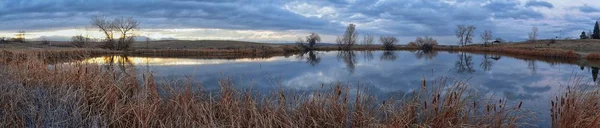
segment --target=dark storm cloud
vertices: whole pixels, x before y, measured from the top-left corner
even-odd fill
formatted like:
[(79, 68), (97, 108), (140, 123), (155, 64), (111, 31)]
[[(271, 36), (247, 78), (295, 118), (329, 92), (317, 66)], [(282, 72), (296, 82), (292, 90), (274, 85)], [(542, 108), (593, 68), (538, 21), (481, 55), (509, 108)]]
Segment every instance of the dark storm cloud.
[[(546, 17), (540, 12), (531, 8), (535, 7), (554, 8), (552, 4), (542, 1), (529, 1), (525, 3), (514, 0), (471, 1), (461, 0), (449, 2), (438, 0), (403, 0), (385, 1), (365, 0), (289, 1), (267, 0), (246, 1), (228, 0), (217, 1), (203, 0), (104, 0), (100, 1), (78, 0), (5, 0), (0, 2), (0, 24), (11, 24), (0, 26), (0, 30), (11, 31), (22, 29), (30, 30), (57, 29), (80, 27), (88, 25), (91, 17), (96, 15), (121, 16), (131, 16), (139, 20), (142, 24), (141, 28), (210, 28), (244, 30), (301, 30), (336, 35), (343, 32), (346, 24), (351, 23), (359, 24), (358, 28), (361, 33), (369, 33), (379, 35), (414, 36), (453, 36), (456, 25), (461, 24), (470, 24), (478, 27), (477, 32), (485, 29), (494, 30), (499, 27), (493, 21), (506, 19), (519, 20), (538, 20)], [(333, 15), (317, 16), (323, 14), (318, 9), (330, 8)], [(598, 11), (589, 6), (583, 6), (579, 9), (586, 12)], [(296, 7), (297, 11), (286, 7)], [(513, 35), (498, 35), (502, 36), (515, 36)], [(315, 8), (304, 8), (310, 6)]]
[(543, 7), (550, 8), (554, 8), (553, 4), (552, 4), (548, 2), (542, 1), (531, 0), (527, 2), (525, 6), (530, 7)]

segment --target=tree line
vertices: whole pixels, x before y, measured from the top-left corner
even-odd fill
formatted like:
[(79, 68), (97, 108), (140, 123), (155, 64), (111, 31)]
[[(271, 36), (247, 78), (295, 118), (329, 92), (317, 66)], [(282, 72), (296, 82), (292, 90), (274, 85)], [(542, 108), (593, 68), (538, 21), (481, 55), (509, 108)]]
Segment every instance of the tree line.
[(583, 31), (580, 36), (580, 39), (600, 39), (600, 29), (599, 24), (600, 26), (600, 21), (597, 21), (594, 26), (593, 31), (589, 31), (586, 35), (586, 33), (587, 32)]
[[(349, 24), (346, 29), (342, 36), (337, 36), (336, 40), (336, 44), (340, 50), (352, 50), (353, 47), (358, 44), (365, 46), (373, 46), (376, 40), (374, 35), (367, 34), (363, 35), (362, 40), (359, 39), (360, 37), (355, 24)], [(317, 43), (321, 43), (321, 37), (316, 33), (312, 32), (304, 38), (298, 37), (296, 42), (297, 46), (301, 48), (305, 51), (310, 51), (315, 50)], [(381, 35), (383, 36), (379, 36), (379, 41), (383, 45), (381, 45), (384, 50), (394, 50), (398, 41), (398, 39), (394, 36)], [(418, 37), (415, 42), (409, 43), (415, 45), (409, 45), (412, 46), (422, 48), (431, 48), (436, 45), (437, 45), (437, 41), (429, 37), (422, 38)]]

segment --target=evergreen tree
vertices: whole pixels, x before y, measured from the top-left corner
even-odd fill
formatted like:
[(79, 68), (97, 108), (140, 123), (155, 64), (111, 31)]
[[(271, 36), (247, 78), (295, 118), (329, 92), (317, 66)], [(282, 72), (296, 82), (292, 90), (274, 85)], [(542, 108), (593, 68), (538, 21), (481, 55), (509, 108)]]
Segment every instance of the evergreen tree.
[(590, 38), (586, 35), (585, 31), (583, 31), (580, 36), (580, 39), (587, 39)]
[(595, 39), (600, 39), (600, 28), (599, 27), (600, 21), (597, 21), (594, 28), (592, 38)]

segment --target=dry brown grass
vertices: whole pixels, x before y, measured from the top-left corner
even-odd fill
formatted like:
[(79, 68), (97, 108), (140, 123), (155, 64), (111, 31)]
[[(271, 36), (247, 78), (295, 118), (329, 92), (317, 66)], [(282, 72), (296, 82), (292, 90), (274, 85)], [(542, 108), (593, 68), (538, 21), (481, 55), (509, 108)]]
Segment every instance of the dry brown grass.
[(589, 60), (600, 60), (600, 53), (589, 53), (588, 56), (587, 54), (585, 58)]
[(510, 104), (503, 100), (498, 101), (482, 97), (469, 90), (465, 82), (441, 79), (433, 83), (422, 82), (421, 88), (408, 97), (378, 101), (373, 96), (363, 93), (360, 87), (356, 92), (350, 92), (346, 85), (337, 84), (306, 94), (289, 93), (282, 90), (265, 97), (253, 96), (251, 90), (239, 91), (230, 79), (223, 79), (219, 84), (221, 88), (216, 97), (205, 91), (192, 91), (192, 87), (202, 85), (193, 85), (188, 82), (181, 85), (159, 84), (155, 82), (152, 73), (143, 73), (141, 78), (133, 67), (120, 70), (99, 65), (82, 63), (56, 64), (48, 68), (48, 63), (37, 54), (25, 54), (25, 59), (18, 61), (3, 61), (0, 71), (0, 90), (7, 93), (0, 93), (0, 127), (516, 127), (523, 126), (531, 115), (517, 103)]
[(600, 127), (600, 105), (599, 107), (600, 99), (600, 90), (596, 89), (588, 89), (591, 87), (586, 87), (582, 84), (581, 79), (576, 79), (571, 82), (568, 85), (561, 95), (556, 96), (551, 102), (551, 108), (552, 126), (556, 128), (594, 127)]
[(497, 53), (505, 55), (513, 56), (514, 55), (523, 55), (540, 57), (559, 58), (577, 59), (581, 58), (580, 55), (572, 51), (567, 50), (553, 49), (531, 49), (519, 48), (497, 47), (439, 47), (434, 49), (439, 50), (459, 51), (474, 52), (480, 52)]

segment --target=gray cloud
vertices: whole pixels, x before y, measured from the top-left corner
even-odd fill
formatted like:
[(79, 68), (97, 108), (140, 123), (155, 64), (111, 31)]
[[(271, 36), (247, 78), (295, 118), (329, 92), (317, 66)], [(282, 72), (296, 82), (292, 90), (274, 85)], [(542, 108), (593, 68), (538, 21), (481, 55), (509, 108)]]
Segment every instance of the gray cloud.
[(540, 1), (531, 0), (527, 2), (525, 6), (530, 7), (543, 7), (550, 8), (554, 8), (553, 4), (549, 3), (550, 2)]
[[(555, 8), (551, 3), (543, 1), (530, 1), (523, 3), (516, 0), (505, 0), (473, 1), (461, 0), (450, 2), (439, 0), (402, 0), (390, 1), (356, 0), (352, 1), (342, 0), (314, 1), (281, 1), (265, 0), (249, 1), (227, 0), (222, 1), (194, 0), (115, 0), (92, 1), (72, 0), (51, 1), (43, 0), (6, 0), (0, 2), (0, 24), (10, 24), (0, 26), (0, 31), (60, 29), (82, 27), (89, 24), (89, 20), (92, 16), (104, 14), (111, 16), (131, 16), (139, 20), (142, 28), (160, 29), (181, 28), (212, 28), (234, 30), (257, 30), (286, 31), (290, 30), (311, 31), (329, 35), (339, 35), (348, 23), (356, 23), (360, 33), (368, 33), (378, 35), (413, 36), (453, 36), (455, 26), (459, 24), (474, 24), (479, 32), (485, 29), (496, 31), (497, 36), (510, 40), (519, 38), (519, 35), (497, 28), (505, 28), (510, 26), (500, 26), (497, 22), (504, 21), (522, 22), (528, 24), (525, 20), (541, 20), (547, 18), (540, 12), (531, 7)], [(583, 12), (595, 12), (600, 10), (591, 6), (585, 5), (578, 8)]]
[(583, 6), (576, 7), (582, 12), (589, 13), (596, 12), (600, 12), (600, 9), (599, 8), (587, 5), (583, 5)]

